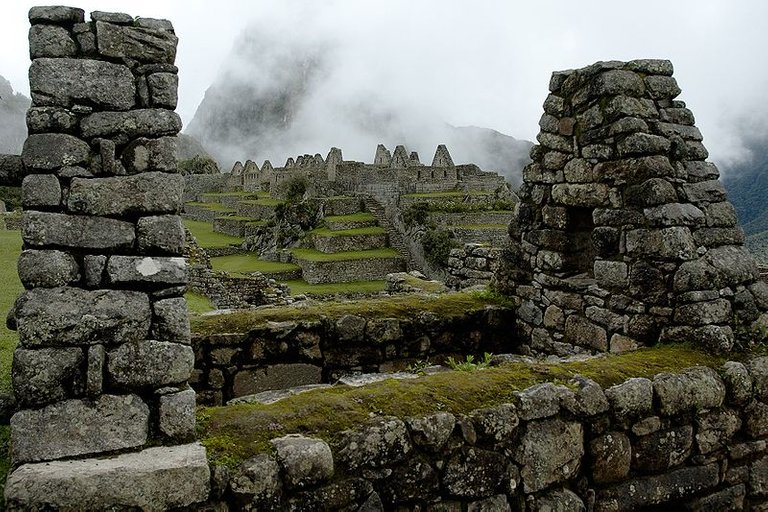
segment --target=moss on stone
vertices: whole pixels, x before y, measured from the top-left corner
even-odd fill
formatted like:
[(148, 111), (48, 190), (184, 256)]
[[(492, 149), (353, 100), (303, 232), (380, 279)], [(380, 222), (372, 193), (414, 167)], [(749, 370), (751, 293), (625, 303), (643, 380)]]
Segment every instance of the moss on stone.
[(384, 228), (376, 226), (370, 226), (368, 227), (356, 228), (344, 230), (332, 230), (328, 228), (319, 228), (311, 231), (309, 234), (314, 236), (329, 237), (344, 237), (368, 235), (382, 235), (386, 234), (386, 230)]
[(333, 253), (326, 253), (313, 249), (294, 249), (291, 251), (294, 256), (300, 260), (317, 261), (342, 261), (357, 260), (379, 258), (401, 258), (400, 254), (396, 250), (389, 248), (376, 249), (357, 251), (348, 251)]
[(386, 284), (384, 280), (363, 281), (340, 283), (310, 284), (302, 280), (297, 280), (293, 281), (286, 281), (285, 284), (289, 286), (291, 295), (305, 294), (312, 296), (346, 295), (359, 294), (367, 294), (376, 293), (385, 290)]
[(480, 293), (457, 292), (434, 296), (407, 295), (376, 298), (352, 301), (330, 301), (319, 303), (301, 303), (290, 306), (273, 307), (239, 311), (229, 314), (193, 319), (193, 332), (203, 335), (217, 333), (245, 333), (255, 327), (269, 322), (292, 321), (315, 321), (324, 318), (335, 319), (347, 314), (358, 315), (368, 318), (411, 318), (415, 312), (429, 312), (444, 317), (460, 316), (472, 311), (480, 310), (489, 305), (498, 305), (504, 300), (492, 294)]
[(725, 359), (683, 346), (660, 346), (621, 355), (610, 355), (583, 362), (552, 364), (531, 364), (515, 363), (473, 372), (449, 372), (402, 381), (388, 380), (359, 388), (337, 387), (300, 394), (270, 405), (251, 404), (200, 409), (198, 416), (198, 430), (201, 441), (208, 449), (209, 457), (216, 463), (235, 464), (255, 454), (269, 449), (269, 440), (289, 433), (300, 433), (333, 442), (341, 431), (366, 423), (373, 416), (390, 415), (399, 417), (418, 416), (440, 411), (464, 414), (478, 408), (488, 407), (511, 401), (515, 392), (541, 382), (565, 383), (577, 374), (592, 378), (605, 388), (633, 377), (650, 377), (662, 371), (674, 372), (696, 365), (719, 367)]

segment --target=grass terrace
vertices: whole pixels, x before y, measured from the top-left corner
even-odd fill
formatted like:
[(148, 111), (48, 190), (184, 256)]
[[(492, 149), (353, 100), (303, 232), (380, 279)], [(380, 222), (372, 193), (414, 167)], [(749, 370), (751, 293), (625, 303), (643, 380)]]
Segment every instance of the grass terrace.
[(390, 248), (386, 248), (356, 251), (349, 251), (333, 253), (326, 253), (313, 249), (294, 249), (291, 251), (294, 256), (299, 259), (311, 261), (343, 261), (367, 259), (380, 258), (399, 258), (400, 254), (395, 250)]
[(376, 220), (375, 216), (369, 212), (359, 212), (354, 214), (339, 216), (328, 216), (324, 217), (324, 220), (334, 222), (357, 222), (372, 221)]
[(326, 237), (341, 237), (361, 235), (383, 235), (387, 233), (385, 228), (377, 226), (369, 226), (371, 227), (366, 227), (343, 230), (332, 230), (328, 228), (318, 228), (309, 232), (310, 235)]
[(204, 248), (209, 248), (224, 247), (234, 245), (240, 245), (244, 241), (240, 238), (220, 233), (213, 231), (213, 224), (205, 222), (184, 219), (184, 225), (192, 234), (196, 238), (199, 245)]
[(470, 196), (483, 196), (490, 195), (490, 192), (486, 191), (443, 191), (439, 192), (419, 193), (403, 194), (402, 197), (415, 198), (446, 198)]
[(185, 204), (189, 206), (194, 206), (203, 207), (211, 211), (220, 212), (230, 212), (234, 213), (234, 210), (220, 203), (212, 202), (189, 202)]
[(243, 204), (253, 205), (270, 206), (277, 206), (284, 203), (283, 201), (269, 197), (262, 197), (262, 198), (250, 200), (244, 200), (240, 202)]
[(257, 192), (241, 191), (233, 191), (231, 192), (211, 192), (202, 194), (202, 197), (207, 198), (235, 197), (244, 198), (256, 198), (260, 196)]
[(224, 271), (232, 273), (245, 275), (254, 272), (260, 272), (266, 275), (273, 273), (292, 271), (300, 269), (296, 264), (261, 260), (255, 254), (236, 254), (232, 255), (211, 258), (211, 264), (214, 271)]
[(660, 346), (620, 355), (608, 355), (587, 361), (557, 364), (530, 364), (514, 363), (472, 372), (453, 371), (407, 380), (388, 380), (358, 388), (338, 387), (299, 394), (270, 405), (253, 404), (199, 409), (198, 414), (198, 428), (201, 441), (208, 449), (209, 458), (217, 463), (235, 465), (253, 455), (270, 449), (269, 440), (290, 433), (300, 433), (334, 442), (341, 431), (363, 424), (373, 416), (393, 415), (402, 418), (446, 411), (456, 414), (465, 414), (479, 408), (490, 407), (513, 400), (513, 392), (543, 382), (567, 383), (573, 376), (580, 375), (593, 379), (605, 388), (633, 377), (650, 377), (662, 371), (674, 372), (696, 365), (719, 367), (725, 359), (683, 346)]

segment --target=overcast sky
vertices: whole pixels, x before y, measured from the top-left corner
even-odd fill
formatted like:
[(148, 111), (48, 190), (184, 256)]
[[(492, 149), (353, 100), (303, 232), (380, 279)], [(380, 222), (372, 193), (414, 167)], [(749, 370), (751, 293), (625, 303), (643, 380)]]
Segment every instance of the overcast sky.
[[(695, 114), (711, 155), (722, 164), (741, 154), (743, 138), (756, 130), (764, 130), (768, 99), (768, 70), (763, 57), (768, 45), (768, 2), (761, 0), (646, 0), (642, 3), (607, 0), (539, 0), (524, 2), (508, 0), (382, 0), (222, 0), (215, 2), (196, 0), (106, 0), (78, 2), (83, 9), (127, 12), (131, 15), (172, 19), (180, 39), (177, 63), (180, 69), (179, 113), (188, 124), (207, 87), (212, 83), (239, 33), (254, 19), (283, 28), (287, 38), (303, 38), (320, 32), (335, 40), (342, 49), (338, 56), (351, 84), (376, 85), (380, 93), (437, 113), (450, 124), (490, 127), (518, 138), (535, 139), (550, 74), (552, 70), (582, 67), (600, 59), (671, 58), (684, 99)], [(34, 3), (16, 0), (2, 3), (0, 71), (18, 91), (28, 94), (27, 11)]]

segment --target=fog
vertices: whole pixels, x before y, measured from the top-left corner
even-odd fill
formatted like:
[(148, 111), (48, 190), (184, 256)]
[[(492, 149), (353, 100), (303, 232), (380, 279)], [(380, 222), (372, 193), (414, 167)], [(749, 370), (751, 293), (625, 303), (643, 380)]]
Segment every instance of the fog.
[[(289, 77), (306, 62), (308, 78), (282, 127), (256, 147), (234, 135), (212, 150), (233, 158), (269, 158), (277, 165), (292, 153), (325, 153), (332, 144), (345, 150), (345, 157), (370, 161), (377, 142), (393, 145), (407, 141), (428, 162), (437, 142), (452, 144), (449, 125), (486, 127), (520, 139), (534, 140), (551, 70), (581, 67), (601, 59), (668, 58), (675, 64), (675, 75), (683, 91), (681, 97), (693, 111), (712, 157), (726, 173), (732, 163), (749, 156), (747, 147), (764, 142), (768, 69), (762, 65), (762, 50), (768, 47), (768, 3), (760, 1), (647, 1), (640, 4), (606, 0), (513, 2), (506, 0), (449, 1), (276, 0), (211, 2), (173, 0), (162, 2), (105, 0), (78, 3), (87, 10), (116, 10), (138, 15), (171, 18), (179, 36), (180, 97), (179, 112), (189, 125), (206, 90), (228, 75), (239, 78), (253, 90), (269, 91), (269, 84), (285, 84), (285, 70)], [(21, 1), (6, 4), (1, 22), (4, 51), (0, 59), (0, 74), (11, 80), (14, 89), (26, 92), (26, 11), (32, 3)], [(248, 38), (273, 44), (256, 52), (236, 52)], [(454, 161), (464, 160), (461, 148), (453, 147)], [(370, 135), (359, 126), (372, 126)], [(458, 143), (467, 138), (456, 134)]]

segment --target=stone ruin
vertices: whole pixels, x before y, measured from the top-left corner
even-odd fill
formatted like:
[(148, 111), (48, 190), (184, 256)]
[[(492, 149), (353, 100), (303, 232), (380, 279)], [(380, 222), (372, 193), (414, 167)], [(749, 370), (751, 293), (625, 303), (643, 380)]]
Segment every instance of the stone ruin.
[(553, 73), (540, 124), (539, 143), (531, 150), (532, 162), (525, 169), (516, 217), (509, 228), (513, 246), (505, 283), (519, 302), (518, 327), (535, 352), (568, 353), (574, 350), (623, 351), (660, 341), (690, 341), (714, 351), (730, 351), (739, 336), (747, 336), (767, 323), (760, 315), (768, 309), (768, 286), (760, 279), (755, 263), (746, 250), (733, 206), (728, 201), (716, 165), (705, 161), (708, 155), (691, 111), (677, 97), (681, 91), (672, 75), (672, 63), (662, 60), (639, 60), (628, 62), (603, 62), (581, 69)]
[(26, 176), (22, 183), (24, 249), (17, 264), (24, 288), (8, 320), (20, 337), (13, 364), (13, 387), (20, 409), (11, 419), (12, 471), (5, 492), (8, 509), (102, 509), (108, 505), (155, 510), (186, 506), (206, 498), (210, 483), (205, 449), (195, 442), (195, 392), (187, 385), (194, 363), (184, 291), (187, 279), (183, 250), (184, 234), (179, 213), (182, 204), (183, 178), (177, 174), (174, 151), (181, 120), (174, 110), (177, 98), (176, 37), (169, 21), (94, 11), (88, 24), (81, 9), (62, 7), (34, 7), (29, 11), (32, 104), (27, 116), (29, 135), (21, 155)]

